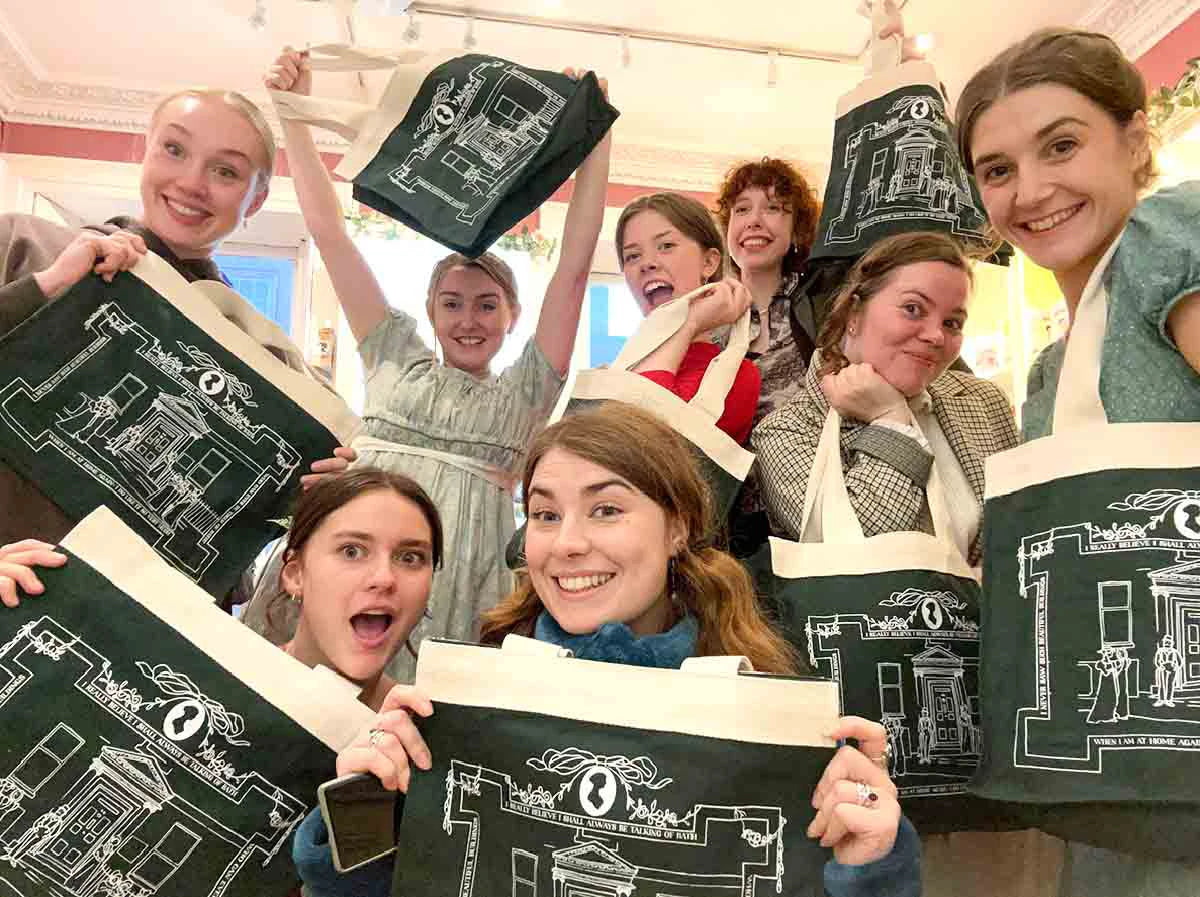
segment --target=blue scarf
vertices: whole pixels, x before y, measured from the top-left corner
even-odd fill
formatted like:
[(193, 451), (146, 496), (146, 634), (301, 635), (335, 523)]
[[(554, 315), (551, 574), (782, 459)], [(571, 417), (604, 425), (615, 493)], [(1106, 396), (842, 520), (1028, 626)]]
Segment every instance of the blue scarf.
[(572, 651), (574, 656), (581, 659), (645, 667), (678, 669), (684, 661), (694, 655), (698, 638), (698, 624), (693, 616), (685, 616), (668, 631), (653, 635), (638, 637), (633, 634), (629, 627), (621, 623), (607, 623), (591, 634), (573, 635), (564, 631), (547, 611), (543, 611), (536, 621), (534, 636), (537, 640), (551, 643)]

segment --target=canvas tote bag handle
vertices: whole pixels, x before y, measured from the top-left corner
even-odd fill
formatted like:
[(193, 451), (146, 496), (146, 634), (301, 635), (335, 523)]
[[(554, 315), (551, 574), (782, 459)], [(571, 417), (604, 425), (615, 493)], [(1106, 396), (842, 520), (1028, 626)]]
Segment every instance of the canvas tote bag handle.
[(1087, 282), (1070, 328), (1056, 394), (1052, 433), (1060, 433), (1088, 426), (1107, 423), (1107, 416), (1100, 397), (1099, 386), (1101, 357), (1107, 318), (1108, 294), (1104, 284), (1105, 274), (1120, 242), (1118, 235), (1096, 265)]
[[(654, 309), (627, 341), (609, 368), (615, 370), (629, 370), (666, 342), (685, 325), (691, 301), (711, 289), (714, 285), (706, 284)], [(734, 323), (726, 347), (710, 364), (696, 393), (688, 403), (705, 412), (714, 422), (722, 416), (726, 399), (750, 344), (750, 316), (748, 312)]]
[[(840, 447), (841, 416), (835, 409), (831, 408), (825, 420), (805, 492), (800, 539), (802, 543), (815, 541), (810, 532), (814, 520), (820, 520), (822, 529), (821, 542), (854, 543), (865, 542), (866, 538), (849, 498), (841, 462)], [(936, 462), (932, 467), (926, 487), (926, 494), (935, 536), (947, 540), (951, 531), (949, 509)], [(910, 411), (910, 425), (918, 426)]]
[[(367, 147), (354, 146), (348, 156), (354, 155), (353, 164), (360, 168), (373, 157), (396, 123), (403, 119), (413, 98), (430, 72), (443, 62), (461, 55), (461, 51), (446, 50), (431, 52), (408, 50), (395, 52), (331, 43), (309, 47), (310, 65), (314, 71), (353, 72), (392, 69), (393, 75), (378, 104), (373, 104), (300, 95), (285, 91), (267, 90), (281, 119), (304, 122), (336, 133), (352, 143), (366, 141)], [(337, 173), (347, 176), (341, 164)]]

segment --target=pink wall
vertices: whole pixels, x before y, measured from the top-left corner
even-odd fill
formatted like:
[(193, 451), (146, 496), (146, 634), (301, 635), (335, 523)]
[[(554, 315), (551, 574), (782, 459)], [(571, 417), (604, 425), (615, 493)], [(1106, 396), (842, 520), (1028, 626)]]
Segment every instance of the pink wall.
[(1139, 58), (1136, 64), (1146, 80), (1148, 88), (1152, 91), (1163, 85), (1174, 86), (1186, 70), (1188, 60), (1200, 55), (1200, 12), (1196, 12)]

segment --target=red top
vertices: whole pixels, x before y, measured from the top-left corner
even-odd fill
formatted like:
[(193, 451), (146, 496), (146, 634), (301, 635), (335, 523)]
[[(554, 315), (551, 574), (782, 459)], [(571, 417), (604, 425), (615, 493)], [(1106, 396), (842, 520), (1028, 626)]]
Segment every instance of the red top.
[[(740, 444), (745, 444), (748, 440), (760, 394), (761, 380), (759, 369), (753, 362), (743, 359), (733, 384), (726, 398), (723, 414), (716, 425)], [(721, 351), (721, 347), (711, 342), (693, 342), (689, 347), (676, 373), (661, 370), (641, 372), (643, 376), (668, 389), (684, 400), (689, 400), (694, 396), (709, 365)]]

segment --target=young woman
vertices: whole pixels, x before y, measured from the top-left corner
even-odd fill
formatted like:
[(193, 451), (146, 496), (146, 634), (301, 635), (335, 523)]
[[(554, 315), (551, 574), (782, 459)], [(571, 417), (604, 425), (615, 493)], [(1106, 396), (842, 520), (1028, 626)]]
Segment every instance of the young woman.
[[(1146, 113), (1147, 93), (1141, 75), (1109, 37), (1091, 32), (1051, 29), (1039, 31), (1005, 50), (971, 78), (957, 103), (960, 153), (976, 177), (987, 213), (998, 234), (1053, 273), (1063, 293), (1072, 323), (1089, 278), (1114, 241), (1121, 240), (1103, 275), (1109, 292), (1099, 374), (1100, 397), (1109, 422), (1200, 422), (1200, 231), (1200, 183), (1191, 182), (1142, 198), (1155, 173)], [(1062, 897), (1140, 894), (1151, 896), (1200, 893), (1200, 864), (1163, 862), (1071, 843), (1059, 893)], [(1050, 433), (1068, 336), (1043, 350), (1031, 369), (1022, 420), (1023, 437), (1033, 439)]]
[[(761, 671), (795, 673), (796, 659), (759, 613), (749, 576), (731, 556), (709, 546), (713, 520), (708, 491), (683, 440), (661, 420), (636, 408), (615, 402), (565, 418), (539, 435), (531, 447), (523, 481), (529, 522), (526, 546), (528, 568), (519, 572), (517, 589), (485, 617), (483, 640), (497, 644), (508, 632), (528, 635), (567, 647), (584, 659), (674, 669), (690, 656), (742, 653)], [(899, 897), (920, 893), (916, 834), (901, 816), (892, 784), (880, 766), (886, 738), (882, 725), (847, 717), (834, 736), (858, 738), (861, 749), (842, 746), (827, 769), (811, 801), (818, 812), (807, 832), (834, 850), (837, 861), (826, 866), (824, 886), (833, 897), (887, 893)], [(400, 686), (389, 695), (375, 724), (339, 756), (339, 773), (373, 771), (389, 788), (407, 789), (412, 765), (429, 769), (430, 753), (411, 717), (431, 715), (433, 707), (415, 688)], [(865, 782), (878, 796), (868, 807), (856, 803), (857, 782)], [(301, 873), (310, 882), (322, 867), (316, 864)]]
[[(437, 581), (431, 601), (431, 618), (416, 635), (474, 640), (480, 612), (494, 605), (509, 589), (512, 581), (501, 559), (515, 526), (510, 483), (531, 437), (552, 410), (568, 368), (593, 254), (602, 222), (611, 140), (607, 136), (578, 169), (557, 267), (549, 285), (534, 336), (517, 362), (497, 377), (491, 373), (490, 364), (521, 313), (513, 274), (503, 262), (488, 253), (473, 261), (455, 253), (438, 264), (431, 278), (426, 305), (442, 360), (417, 337), (415, 319), (389, 306), (379, 282), (345, 230), (337, 197), (306, 126), (285, 121), (284, 132), (302, 212), (323, 259), (366, 367), (366, 438), (360, 446), (363, 462), (405, 472), (424, 485), (445, 514), (446, 539), (456, 550)], [(264, 79), (268, 87), (307, 94), (311, 87), (311, 74), (305, 54), (285, 49)], [(399, 655), (392, 671), (398, 678), (410, 680), (414, 669), (409, 655)]]
[[(360, 701), (380, 712), (385, 697), (396, 683), (384, 670), (390, 660), (408, 644), (409, 635), (427, 608), (434, 572), (442, 563), (444, 543), (438, 510), (421, 487), (408, 477), (368, 467), (358, 467), (350, 471), (321, 478), (299, 500), (287, 538), (284, 562), (269, 612), (295, 610), (295, 636), (283, 649), (308, 666), (325, 665), (360, 686)], [(18, 603), (20, 594), (41, 596), (46, 592), (34, 568), (62, 566), (68, 559), (49, 544), (32, 539), (0, 547), (0, 601), (10, 608)], [(315, 809), (300, 827), (303, 832), (321, 828), (321, 814)]]
[[(137, 219), (120, 217), (94, 229), (74, 231), (28, 215), (0, 215), (0, 335), (6, 333), (46, 303), (63, 295), (72, 286), (92, 271), (110, 279), (117, 271), (131, 267), (148, 248), (165, 259), (188, 280), (224, 280), (211, 256), (218, 246), (260, 208), (267, 198), (276, 149), (273, 135), (260, 110), (240, 93), (213, 90), (186, 90), (164, 99), (153, 113), (141, 169), (142, 215)], [(74, 524), (30, 482), (0, 461), (0, 544), (30, 535), (47, 543), (59, 541)], [(337, 457), (313, 464), (314, 475), (344, 469), (353, 453), (339, 448)], [(300, 353), (290, 343), (265, 345), (282, 361), (303, 369)], [(249, 322), (231, 318), (234, 323), (248, 330)]]
[[(644, 315), (667, 301), (712, 283), (712, 290), (692, 300), (685, 326), (634, 369), (685, 399), (693, 398), (705, 372), (722, 348), (712, 341), (713, 330), (735, 322), (750, 307), (751, 295), (744, 285), (731, 278), (721, 279), (725, 268), (725, 245), (708, 211), (698, 201), (676, 193), (660, 193), (640, 196), (623, 209), (617, 224), (615, 243), (626, 283)], [(742, 444), (748, 439), (760, 391), (760, 376), (754, 364), (744, 360), (716, 425)]]
[(967, 260), (953, 239), (938, 233), (913, 233), (884, 239), (855, 264), (820, 333), (818, 350), (800, 393), (761, 422), (753, 436), (767, 509), (777, 529), (792, 539), (801, 539), (804, 497), (822, 427), (831, 406), (842, 415), (842, 460), (850, 500), (866, 535), (931, 528), (925, 489), (934, 462), (938, 464), (960, 550), (973, 566), (979, 561), (985, 457), (1019, 443), (1012, 412), (1004, 393), (987, 381), (949, 370), (961, 347), (972, 278)]
[[(1115, 239), (1122, 241), (1104, 276), (1109, 283), (1109, 302), (1100, 373), (1101, 397), (1109, 422), (1200, 421), (1200, 238), (1195, 224), (1200, 208), (1200, 182), (1191, 182), (1139, 199), (1155, 174), (1146, 111), (1146, 88), (1139, 72), (1108, 36), (1055, 29), (1038, 32), (1006, 50), (969, 80), (957, 104), (960, 152), (977, 180), (988, 215), (998, 233), (1056, 276), (1072, 320), (1092, 270)], [(1025, 438), (1034, 438), (1049, 433), (1065, 338), (1045, 349), (1033, 365), (1022, 423)]]

